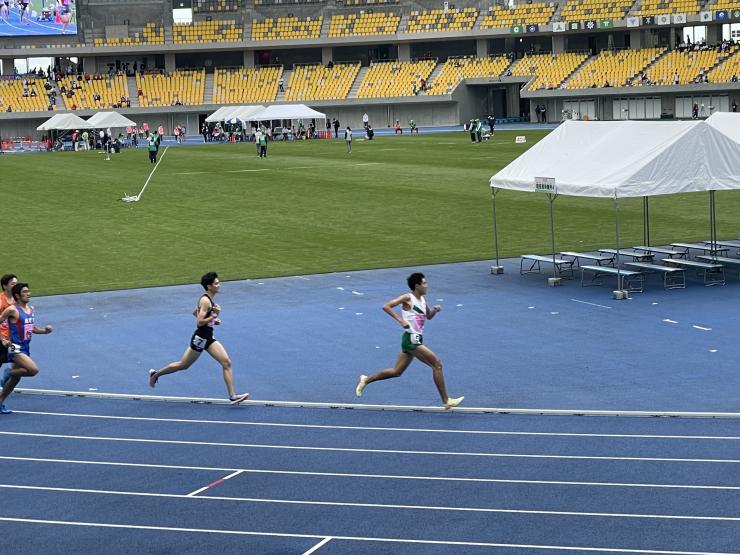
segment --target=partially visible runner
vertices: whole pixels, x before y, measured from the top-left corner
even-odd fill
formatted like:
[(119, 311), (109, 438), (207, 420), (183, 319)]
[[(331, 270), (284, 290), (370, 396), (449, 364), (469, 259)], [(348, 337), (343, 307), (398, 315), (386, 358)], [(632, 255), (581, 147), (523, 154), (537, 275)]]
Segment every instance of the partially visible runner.
[[(357, 397), (361, 397), (366, 386), (372, 382), (392, 378), (400, 377), (415, 358), (432, 368), (434, 381), (444, 405), (447, 409), (459, 406), (465, 397), (449, 398), (446, 388), (442, 368), (442, 362), (433, 351), (423, 344), (423, 330), (426, 319), (430, 320), (442, 309), (438, 304), (429, 309), (425, 296), (429, 287), (427, 281), (422, 273), (413, 273), (406, 280), (411, 293), (403, 294), (389, 301), (383, 306), (383, 310), (398, 322), (404, 329), (401, 344), (401, 351), (393, 368), (387, 368), (369, 376), (361, 375), (356, 390)], [(401, 317), (392, 309), (399, 305), (402, 306)]]
[[(7, 358), (12, 364), (10, 371), (0, 382), (2, 389), (0, 393), (0, 414), (11, 414), (12, 412), (5, 407), (4, 402), (13, 391), (23, 377), (32, 377), (38, 374), (39, 368), (30, 356), (30, 343), (33, 334), (47, 334), (52, 333), (53, 329), (51, 325), (40, 328), (35, 325), (35, 318), (34, 307), (29, 304), (31, 296), (28, 284), (24, 283), (17, 283), (12, 289), (12, 294), (16, 304), (8, 307), (0, 315), (0, 323), (7, 321), (9, 325), (9, 337)], [(1, 342), (5, 345), (7, 340), (3, 337)]]
[[(4, 274), (0, 280), (0, 285), (2, 288), (2, 292), (0, 292), (0, 315), (10, 306), (14, 305), (15, 301), (12, 294), (12, 288), (18, 282), (17, 277), (13, 274)], [(7, 347), (10, 343), (8, 322), (5, 321), (0, 324), (0, 340), (4, 343), (0, 347), (0, 366), (6, 362), (8, 362), (7, 357)], [(10, 367), (6, 367), (3, 371), (0, 380), (0, 390), (5, 385), (10, 375)]]
[(249, 393), (236, 394), (233, 386), (232, 363), (226, 351), (220, 342), (213, 337), (213, 327), (221, 323), (219, 317), (221, 309), (219, 305), (214, 302), (214, 297), (220, 290), (220, 281), (216, 272), (209, 272), (202, 276), (201, 284), (206, 292), (200, 298), (194, 314), (197, 320), (197, 328), (191, 338), (190, 343), (180, 360), (172, 363), (158, 370), (149, 369), (149, 386), (155, 387), (159, 378), (165, 375), (188, 369), (199, 357), (204, 350), (222, 366), (223, 376), (231, 403), (237, 404), (248, 399)]

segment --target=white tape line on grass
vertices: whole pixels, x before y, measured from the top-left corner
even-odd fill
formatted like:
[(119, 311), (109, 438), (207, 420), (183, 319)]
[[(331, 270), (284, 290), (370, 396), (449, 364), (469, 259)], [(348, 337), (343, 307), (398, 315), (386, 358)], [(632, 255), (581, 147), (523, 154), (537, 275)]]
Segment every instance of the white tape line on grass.
[(169, 148), (169, 146), (164, 149), (164, 151), (152, 170), (143, 187), (139, 194), (137, 195), (137, 199), (141, 199), (152, 177), (156, 171), (159, 165), (165, 156)]
[[(574, 546), (515, 544), (412, 539), (396, 538), (349, 536), (332, 536), (336, 540), (410, 544), (483, 547), (514, 549), (528, 549), (551, 550), (571, 552), (628, 553), (654, 555), (740, 555), (740, 553), (720, 552), (675, 551)], [(186, 533), (288, 538), (315, 539), (321, 539), (326, 537), (321, 535), (233, 530), (188, 528), (90, 522), (6, 517), (0, 517), (0, 522), (11, 522), (25, 524), (32, 524), (55, 525), (77, 527), (87, 527)]]

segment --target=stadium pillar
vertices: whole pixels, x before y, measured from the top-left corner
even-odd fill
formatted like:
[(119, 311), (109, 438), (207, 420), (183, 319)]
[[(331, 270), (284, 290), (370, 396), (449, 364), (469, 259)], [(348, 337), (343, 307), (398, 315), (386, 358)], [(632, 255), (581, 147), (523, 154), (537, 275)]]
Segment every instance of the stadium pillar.
[(2, 58), (0, 61), (2, 65), (2, 75), (12, 75), (14, 72), (14, 58)]
[(410, 43), (402, 43), (398, 45), (398, 57), (399, 61), (411, 61), (410, 48)]
[(642, 31), (638, 29), (632, 29), (629, 34), (630, 44), (630, 48), (634, 49), (638, 49), (642, 48)]
[(248, 50), (243, 52), (243, 64), (244, 68), (251, 69), (255, 67), (255, 56), (254, 51)]
[(552, 37), (552, 50), (553, 54), (557, 54), (562, 53), (566, 51), (566, 38), (563, 34), (557, 35), (557, 34)]
[(176, 69), (175, 54), (165, 54), (165, 71), (169, 73), (174, 72)]
[(93, 74), (97, 73), (96, 65), (96, 61), (95, 57), (86, 57), (82, 59), (82, 67), (84, 72), (87, 73)]
[(708, 45), (713, 44), (718, 44), (722, 42), (722, 25), (708, 25), (706, 32), (706, 42)]
[(325, 66), (330, 62), (333, 60), (333, 48), (331, 47), (322, 47), (322, 64)]
[(488, 39), (476, 39), (476, 52), (477, 58), (485, 58), (489, 56)]

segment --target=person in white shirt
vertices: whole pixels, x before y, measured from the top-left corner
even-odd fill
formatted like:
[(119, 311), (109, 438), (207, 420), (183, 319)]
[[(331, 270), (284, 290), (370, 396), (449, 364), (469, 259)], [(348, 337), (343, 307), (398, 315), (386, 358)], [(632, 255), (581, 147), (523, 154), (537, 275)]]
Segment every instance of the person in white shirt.
[(345, 131), (345, 140), (347, 147), (347, 152), (350, 153), (352, 152), (352, 131), (350, 127), (348, 126)]

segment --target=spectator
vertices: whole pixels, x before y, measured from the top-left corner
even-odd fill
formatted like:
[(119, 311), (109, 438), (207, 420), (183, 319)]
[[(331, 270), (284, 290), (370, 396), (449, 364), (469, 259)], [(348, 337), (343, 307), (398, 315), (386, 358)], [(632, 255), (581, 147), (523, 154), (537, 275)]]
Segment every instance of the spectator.
[(694, 103), (692, 109), (692, 119), (698, 119), (699, 107), (697, 103)]
[(733, 99), (732, 106), (732, 112), (737, 112), (737, 103), (735, 99)]
[(398, 119), (395, 121), (394, 128), (394, 134), (403, 134), (403, 130), (400, 124), (400, 122)]

